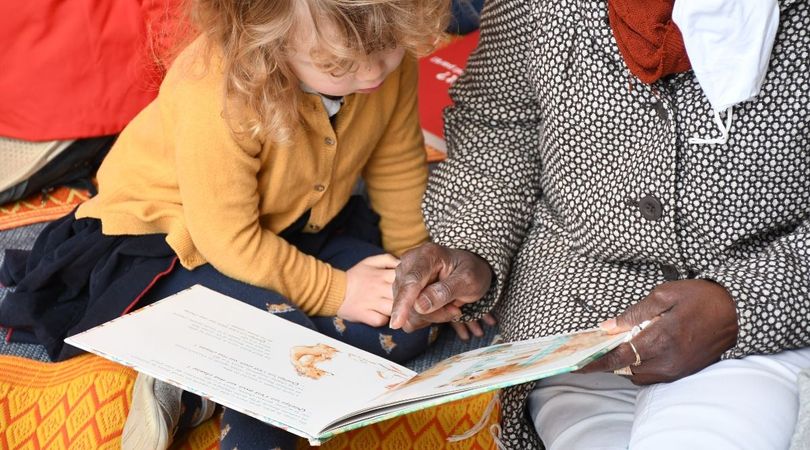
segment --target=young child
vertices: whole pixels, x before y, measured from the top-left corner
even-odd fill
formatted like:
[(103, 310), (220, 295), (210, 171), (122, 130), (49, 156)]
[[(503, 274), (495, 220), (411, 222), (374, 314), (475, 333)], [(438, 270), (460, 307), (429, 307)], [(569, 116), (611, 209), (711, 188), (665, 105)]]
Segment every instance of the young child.
[[(4, 280), (18, 287), (0, 308), (0, 324), (30, 329), (57, 360), (77, 353), (60, 342), (66, 337), (198, 283), (397, 362), (407, 360), (428, 346), (429, 329), (411, 335), (388, 329), (396, 255), (428, 239), (419, 208), (427, 176), (416, 98), (417, 65), (414, 56), (432, 50), (447, 22), (448, 3), (440, 0), (192, 0), (192, 18), (201, 35), (174, 60), (157, 96), (123, 131), (98, 172), (99, 193), (71, 215), (47, 226), (25, 261), (9, 257)], [(178, 423), (180, 395), (143, 375), (138, 380), (124, 438), (124, 448), (166, 448)], [(293, 436), (228, 409), (223, 416), (222, 448), (294, 448)], [(361, 177), (366, 186), (371, 209), (361, 197), (351, 195)]]

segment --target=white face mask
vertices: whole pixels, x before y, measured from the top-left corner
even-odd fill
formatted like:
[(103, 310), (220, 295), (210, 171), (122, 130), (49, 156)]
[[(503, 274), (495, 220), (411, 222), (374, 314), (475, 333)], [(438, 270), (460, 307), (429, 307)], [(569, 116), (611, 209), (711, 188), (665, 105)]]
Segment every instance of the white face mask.
[(737, 104), (751, 99), (758, 94), (766, 73), (773, 44), (779, 23), (779, 9), (777, 0), (675, 0), (672, 17), (682, 34), (686, 51), (695, 74), (714, 111), (719, 113)]

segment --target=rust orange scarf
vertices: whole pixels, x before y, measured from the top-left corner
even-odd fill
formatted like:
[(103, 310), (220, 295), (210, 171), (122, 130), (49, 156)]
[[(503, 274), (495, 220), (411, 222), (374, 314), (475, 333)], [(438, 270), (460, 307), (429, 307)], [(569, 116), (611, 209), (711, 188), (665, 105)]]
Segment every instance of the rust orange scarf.
[(642, 82), (650, 84), (669, 74), (688, 71), (691, 67), (685, 49), (681, 32), (671, 18), (674, 0), (608, 0), (608, 13), (611, 27), (621, 54), (631, 73), (639, 78)]

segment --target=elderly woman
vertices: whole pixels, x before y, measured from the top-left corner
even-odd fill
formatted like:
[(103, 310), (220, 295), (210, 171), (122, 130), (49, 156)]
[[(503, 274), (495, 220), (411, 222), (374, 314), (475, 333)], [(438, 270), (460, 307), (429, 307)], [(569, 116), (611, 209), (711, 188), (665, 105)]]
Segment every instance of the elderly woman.
[(433, 175), (423, 206), (433, 242), (406, 253), (398, 270), (392, 326), (412, 330), (433, 322), (477, 320), (490, 311), (498, 317), (505, 339), (518, 340), (600, 326), (618, 331), (650, 319), (652, 323), (637, 336), (582, 371), (508, 389), (504, 395), (503, 442), (509, 448), (535, 448), (542, 442), (548, 449), (621, 448), (665, 449), (672, 448), (786, 448), (797, 419), (796, 373), (810, 366), (810, 65), (810, 4), (793, 0), (706, 0), (699, 2), (627, 0), (491, 0), (484, 8), (480, 43), (454, 93), (455, 106), (445, 114), (450, 158)]

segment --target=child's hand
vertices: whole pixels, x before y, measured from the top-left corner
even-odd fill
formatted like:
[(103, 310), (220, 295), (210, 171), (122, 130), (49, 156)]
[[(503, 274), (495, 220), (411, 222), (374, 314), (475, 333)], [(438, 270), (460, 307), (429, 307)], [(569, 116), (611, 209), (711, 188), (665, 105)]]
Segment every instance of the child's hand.
[(393, 304), (393, 294), (392, 285), (395, 278), (394, 268), (399, 264), (399, 260), (394, 256), (386, 254), (366, 258), (347, 271), (347, 285), (343, 303), (337, 312), (337, 316), (346, 320), (363, 323), (376, 327), (388, 324)]

